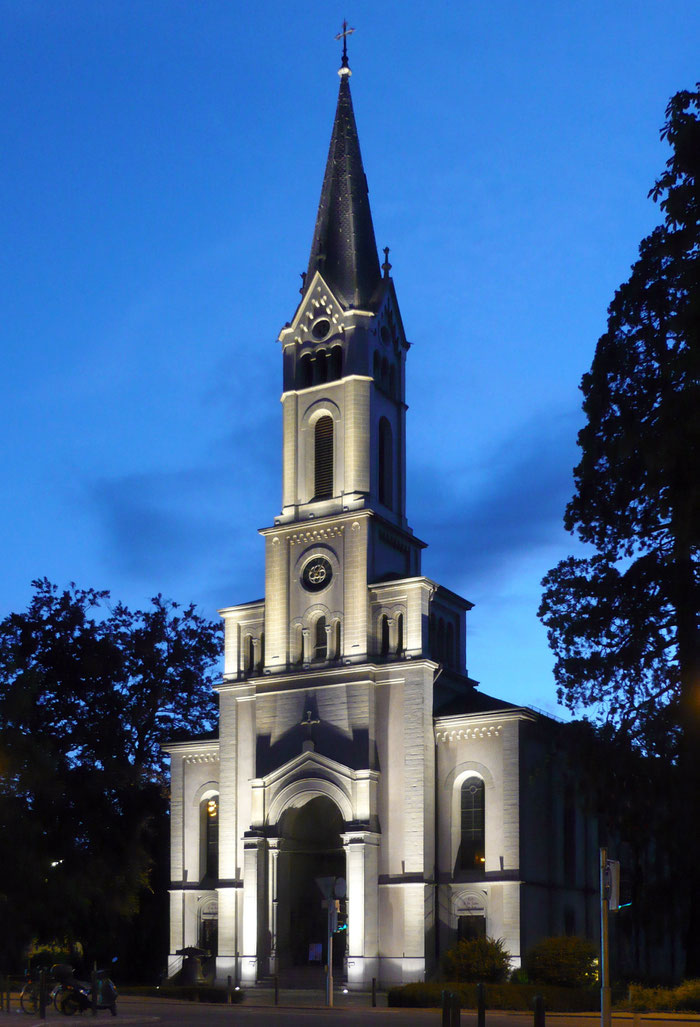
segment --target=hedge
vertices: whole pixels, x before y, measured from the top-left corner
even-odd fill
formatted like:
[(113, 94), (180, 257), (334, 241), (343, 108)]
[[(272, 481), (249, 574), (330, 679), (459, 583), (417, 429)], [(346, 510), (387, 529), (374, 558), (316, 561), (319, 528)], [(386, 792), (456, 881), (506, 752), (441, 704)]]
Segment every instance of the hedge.
[[(157, 993), (160, 998), (171, 998), (189, 1001), (226, 1004), (228, 1000), (228, 989), (211, 985), (202, 984), (184, 985), (167, 985), (161, 985)], [(231, 1002), (236, 1005), (244, 1000), (245, 995), (244, 991), (232, 989), (231, 994)]]
[(621, 1004), (626, 1008), (636, 1012), (677, 1011), (700, 1012), (700, 979), (684, 981), (675, 988), (647, 987), (634, 984), (630, 984), (628, 1001)]
[[(578, 1012), (597, 1011), (600, 1007), (600, 989), (567, 988), (553, 986), (504, 983), (504, 984), (485, 984), (485, 1000), (487, 1008), (502, 1010), (528, 1011), (533, 1009), (535, 997), (539, 995), (544, 999), (545, 1009), (552, 1012)], [(388, 993), (388, 1005), (396, 1007), (440, 1007), (442, 1002), (442, 992), (446, 990), (458, 995), (463, 1008), (476, 1009), (476, 985), (443, 981), (426, 982), (416, 982), (391, 989)]]

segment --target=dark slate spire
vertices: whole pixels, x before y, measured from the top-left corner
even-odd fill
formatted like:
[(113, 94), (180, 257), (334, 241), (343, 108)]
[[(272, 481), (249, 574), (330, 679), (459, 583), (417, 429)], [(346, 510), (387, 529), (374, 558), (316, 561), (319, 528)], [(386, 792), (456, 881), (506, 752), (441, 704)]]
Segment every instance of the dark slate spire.
[(350, 306), (368, 307), (381, 280), (378, 256), (369, 202), (367, 182), (363, 167), (349, 84), (350, 72), (344, 52), (337, 107), (313, 239), (306, 281), (310, 282), (316, 270), (320, 271), (329, 286), (341, 301)]

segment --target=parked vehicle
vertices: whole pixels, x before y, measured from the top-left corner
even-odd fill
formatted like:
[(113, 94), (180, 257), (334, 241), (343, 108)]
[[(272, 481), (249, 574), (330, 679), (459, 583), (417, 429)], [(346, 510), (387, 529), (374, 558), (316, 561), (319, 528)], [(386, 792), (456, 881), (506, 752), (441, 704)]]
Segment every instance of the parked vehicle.
[[(41, 997), (40, 993), (41, 985), (41, 969), (32, 971), (32, 976), (28, 976), (20, 994), (20, 1005), (23, 1011), (30, 1015), (35, 1015), (40, 1011)], [(60, 1011), (60, 1002), (64, 988), (61, 982), (57, 983), (50, 974), (50, 971), (45, 971), (46, 975), (45, 981), (46, 995), (45, 1001), (47, 1006), (54, 1004), (56, 1009)]]
[[(72, 1015), (92, 1008), (93, 998), (92, 983), (88, 981), (80, 981), (75, 978), (73, 968), (66, 964), (56, 964), (51, 969), (52, 974), (59, 982), (62, 990), (57, 999), (57, 1006), (64, 1015)], [(96, 980), (96, 1009), (109, 1009), (112, 1015), (116, 1016), (116, 1005), (117, 991), (106, 970), (97, 970), (94, 976)]]

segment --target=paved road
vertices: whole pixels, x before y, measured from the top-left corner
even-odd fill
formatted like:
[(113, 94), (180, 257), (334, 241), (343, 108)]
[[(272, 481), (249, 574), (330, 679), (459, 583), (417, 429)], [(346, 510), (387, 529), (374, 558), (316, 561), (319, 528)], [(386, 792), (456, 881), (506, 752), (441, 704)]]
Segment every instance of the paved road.
[[(156, 1024), (177, 1027), (263, 1027), (278, 1025), (282, 1027), (351, 1027), (357, 1023), (374, 1027), (440, 1027), (442, 1014), (437, 1010), (374, 1009), (359, 1005), (333, 1009), (292, 1006), (221, 1006), (189, 1003), (160, 999), (147, 999), (125, 996), (118, 1000), (117, 1018), (102, 1010), (95, 1021), (89, 1013), (70, 1021), (53, 1010), (48, 1012), (46, 1022), (23, 1014), (18, 1010), (0, 1014), (0, 1025), (13, 1023), (18, 1027), (43, 1027), (44, 1023), (87, 1027), (94, 1022), (97, 1027), (105, 1027), (109, 1024), (139, 1025)], [(613, 1016), (613, 1027), (700, 1027), (700, 1016), (649, 1014), (634, 1018), (628, 1014)], [(486, 1027), (531, 1027), (533, 1020), (531, 1013), (489, 1012), (486, 1017)], [(596, 1014), (550, 1015), (546, 1019), (547, 1027), (598, 1027), (600, 1017)], [(461, 1016), (461, 1027), (476, 1027), (476, 1012), (464, 1011)]]

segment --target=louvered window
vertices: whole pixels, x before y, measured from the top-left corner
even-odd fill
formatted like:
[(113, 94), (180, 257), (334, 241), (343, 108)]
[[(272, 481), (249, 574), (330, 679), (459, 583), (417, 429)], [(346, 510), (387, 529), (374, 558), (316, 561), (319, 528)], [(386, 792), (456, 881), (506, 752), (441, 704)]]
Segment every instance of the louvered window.
[(333, 421), (330, 416), (324, 415), (316, 422), (315, 431), (315, 490), (314, 499), (328, 498), (333, 495)]
[(326, 628), (326, 618), (322, 616), (316, 621), (315, 630), (315, 636), (314, 657), (318, 660), (323, 660), (327, 659), (328, 651), (328, 640)]
[(382, 417), (379, 423), (378, 481), (379, 501), (389, 508), (393, 509), (393, 447), (391, 426), (386, 418)]

